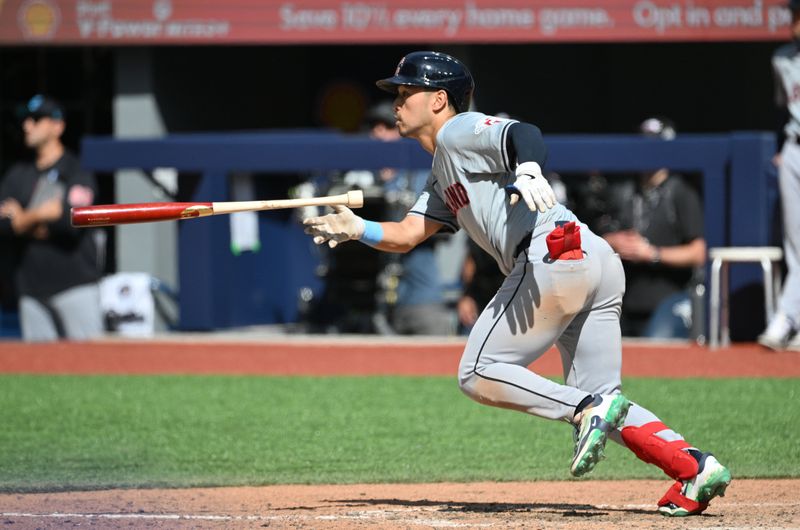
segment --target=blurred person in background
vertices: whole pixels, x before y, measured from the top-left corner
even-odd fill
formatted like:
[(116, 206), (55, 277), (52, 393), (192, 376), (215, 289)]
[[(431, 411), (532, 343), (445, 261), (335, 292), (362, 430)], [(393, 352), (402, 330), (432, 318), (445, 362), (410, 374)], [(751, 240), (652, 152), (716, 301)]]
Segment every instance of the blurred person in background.
[(470, 239), (467, 243), (468, 247), (462, 269), (461, 279), (462, 283), (462, 293), (457, 303), (457, 311), (459, 323), (459, 333), (464, 334), (469, 334), (479, 315), (495, 295), (505, 279), (505, 275), (500, 270), (494, 258), (483, 250)]
[[(414, 253), (401, 254), (381, 253), (387, 264), (382, 281), (384, 285), (384, 296), (388, 296), (390, 317), (389, 321), (394, 332), (405, 335), (453, 335), (455, 327), (454, 317), (444, 300), (444, 291), (434, 249), (443, 236), (435, 236), (422, 243)], [(423, 189), (430, 174), (430, 170), (410, 170), (383, 168), (376, 173), (376, 180), (383, 188), (388, 218), (393, 221), (399, 221), (403, 219)], [(391, 101), (383, 101), (370, 108), (366, 117), (370, 137), (382, 141), (397, 141), (401, 139)]]
[(776, 50), (772, 58), (772, 63), (775, 79), (775, 102), (783, 112), (781, 123), (782, 127), (778, 134), (778, 144), (780, 151), (772, 160), (777, 167), (783, 219), (784, 254), (788, 272), (778, 302), (778, 310), (763, 333), (757, 339), (759, 344), (773, 350), (784, 350), (800, 326), (800, 235), (797, 230), (800, 225), (800, 212), (796, 206), (800, 196), (800, 100), (798, 96), (800, 83), (800, 0), (789, 0), (788, 5), (791, 12), (791, 30), (792, 42), (785, 44)]
[[(706, 261), (702, 205), (698, 193), (678, 175), (674, 174), (666, 167), (642, 173), (637, 180), (610, 187), (615, 212), (607, 222), (603, 236), (623, 260), (626, 278), (626, 290), (623, 301), (621, 323), (623, 335), (652, 338), (688, 338), (692, 324), (692, 309), (691, 290), (695, 276)], [(675, 125), (666, 118), (652, 117), (640, 123), (639, 132), (646, 137), (666, 141), (674, 139), (676, 135)]]
[(63, 107), (54, 99), (37, 94), (21, 109), (22, 127), (26, 146), (34, 151), (34, 160), (13, 164), (0, 184), (0, 235), (3, 239), (3, 246), (14, 245), (18, 257), (14, 281), (19, 300), (19, 314), (23, 339), (27, 341), (52, 341), (60, 339), (86, 340), (101, 335), (103, 330), (98, 281), (100, 276), (96, 247), (90, 230), (72, 228), (70, 221), (70, 208), (92, 205), (96, 192), (96, 184), (92, 175), (82, 170), (75, 155), (65, 148), (61, 140), (66, 125)]

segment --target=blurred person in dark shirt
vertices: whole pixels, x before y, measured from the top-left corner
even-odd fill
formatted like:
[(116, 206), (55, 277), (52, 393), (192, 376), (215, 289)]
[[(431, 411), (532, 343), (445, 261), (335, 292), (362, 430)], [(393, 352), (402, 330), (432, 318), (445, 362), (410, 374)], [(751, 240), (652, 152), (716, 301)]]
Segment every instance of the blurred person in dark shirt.
[[(706, 259), (702, 205), (698, 193), (679, 175), (674, 174), (667, 167), (642, 173), (639, 178), (611, 188), (616, 210), (601, 233), (623, 260), (626, 278), (626, 292), (623, 300), (621, 324), (623, 335), (653, 338), (688, 338), (692, 323), (692, 306), (690, 289), (693, 278)], [(676, 135), (675, 127), (667, 118), (654, 118), (646, 119), (640, 126), (640, 133), (646, 137), (666, 141), (672, 140)]]
[(13, 164), (0, 183), (0, 234), (4, 247), (12, 247), (16, 256), (14, 284), (19, 300), (19, 313), (23, 339), (29, 341), (52, 341), (60, 338), (84, 340), (99, 336), (103, 331), (98, 282), (100, 274), (95, 243), (90, 230), (73, 228), (70, 222), (70, 208), (91, 205), (96, 194), (96, 184), (92, 175), (82, 170), (76, 157), (63, 145), (61, 138), (66, 126), (63, 107), (52, 98), (36, 94), (20, 111), (26, 146), (34, 151), (34, 161)]
[[(398, 274), (395, 298), (391, 311), (391, 325), (395, 332), (404, 335), (452, 335), (455, 327), (452, 311), (448, 310), (444, 300), (444, 289), (434, 247), (447, 235), (435, 235), (417, 247), (416, 252), (404, 254), (387, 254), (383, 257), (389, 262), (389, 269)], [(431, 171), (384, 168), (377, 172), (377, 180), (382, 185), (389, 219), (398, 221), (404, 218), (428, 180)], [(378, 103), (369, 109), (366, 118), (370, 136), (381, 141), (400, 141), (401, 137), (394, 114), (394, 105), (390, 100)]]

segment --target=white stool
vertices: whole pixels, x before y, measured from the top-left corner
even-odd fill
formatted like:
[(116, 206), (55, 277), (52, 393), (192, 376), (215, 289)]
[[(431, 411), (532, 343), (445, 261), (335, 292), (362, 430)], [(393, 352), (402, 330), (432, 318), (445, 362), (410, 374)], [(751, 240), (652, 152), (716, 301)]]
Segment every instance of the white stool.
[(765, 296), (765, 309), (768, 323), (776, 311), (777, 298), (780, 292), (781, 284), (781, 277), (778, 267), (783, 257), (782, 247), (718, 247), (709, 249), (709, 255), (712, 261), (711, 265), (710, 306), (710, 333), (709, 344), (711, 348), (729, 345), (728, 269), (730, 263), (760, 263), (763, 271), (763, 277)]

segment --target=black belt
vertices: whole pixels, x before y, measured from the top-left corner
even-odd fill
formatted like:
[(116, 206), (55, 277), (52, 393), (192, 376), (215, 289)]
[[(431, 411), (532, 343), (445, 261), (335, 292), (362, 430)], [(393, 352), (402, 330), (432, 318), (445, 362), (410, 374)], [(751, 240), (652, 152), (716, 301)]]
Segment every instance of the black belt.
[(515, 249), (514, 254), (515, 259), (523, 252), (527, 250), (530, 245), (532, 236), (532, 231), (526, 234), (518, 244)]

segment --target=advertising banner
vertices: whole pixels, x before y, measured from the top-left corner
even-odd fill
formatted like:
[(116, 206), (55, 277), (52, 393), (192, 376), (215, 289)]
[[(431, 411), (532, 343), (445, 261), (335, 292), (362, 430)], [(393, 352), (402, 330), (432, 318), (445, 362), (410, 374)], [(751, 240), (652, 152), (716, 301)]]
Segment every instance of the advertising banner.
[(790, 17), (785, 0), (385, 0), (308, 0), (286, 1), (258, 0), (0, 0), (0, 45), (15, 45), (288, 44), (332, 44), (405, 43), (471, 43), (693, 41), (757, 41), (788, 40)]

